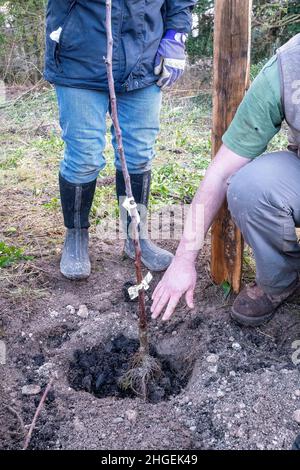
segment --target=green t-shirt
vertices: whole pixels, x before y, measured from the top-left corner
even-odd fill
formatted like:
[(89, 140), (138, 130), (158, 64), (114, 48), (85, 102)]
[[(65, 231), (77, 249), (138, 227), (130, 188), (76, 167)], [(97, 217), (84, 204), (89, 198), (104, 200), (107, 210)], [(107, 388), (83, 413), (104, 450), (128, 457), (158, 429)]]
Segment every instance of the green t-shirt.
[(279, 130), (284, 119), (284, 114), (281, 100), (280, 79), (277, 58), (275, 55), (264, 67), (252, 84), (239, 107), (235, 116), (231, 124), (222, 139), (224, 144), (231, 150), (241, 156), (249, 158), (255, 158), (265, 152), (270, 141)]

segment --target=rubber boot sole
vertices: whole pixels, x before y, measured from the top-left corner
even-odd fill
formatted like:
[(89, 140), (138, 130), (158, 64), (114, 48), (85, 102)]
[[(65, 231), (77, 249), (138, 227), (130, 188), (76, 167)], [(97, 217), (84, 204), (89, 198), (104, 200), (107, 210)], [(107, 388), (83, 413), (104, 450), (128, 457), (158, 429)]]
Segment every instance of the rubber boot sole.
[(85, 275), (72, 275), (66, 274), (61, 271), (60, 271), (63, 276), (67, 279), (72, 280), (81, 280), (88, 279), (90, 275), (91, 274)]
[(74, 272), (70, 273), (66, 271), (64, 271), (63, 266), (60, 265), (60, 271), (63, 276), (67, 279), (72, 280), (83, 280), (89, 278), (89, 277), (91, 273), (91, 267), (89, 267), (89, 272), (88, 270), (84, 273), (78, 273)]

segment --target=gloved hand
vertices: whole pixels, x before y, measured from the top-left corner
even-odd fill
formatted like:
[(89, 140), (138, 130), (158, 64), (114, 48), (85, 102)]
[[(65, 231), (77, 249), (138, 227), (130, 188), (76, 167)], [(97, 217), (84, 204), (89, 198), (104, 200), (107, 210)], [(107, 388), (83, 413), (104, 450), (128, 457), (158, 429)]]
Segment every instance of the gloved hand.
[(178, 32), (174, 30), (168, 30), (161, 41), (155, 60), (155, 66), (154, 73), (161, 76), (157, 83), (157, 85), (164, 89), (170, 87), (180, 78), (184, 71), (186, 63), (185, 44), (187, 38), (187, 34)]

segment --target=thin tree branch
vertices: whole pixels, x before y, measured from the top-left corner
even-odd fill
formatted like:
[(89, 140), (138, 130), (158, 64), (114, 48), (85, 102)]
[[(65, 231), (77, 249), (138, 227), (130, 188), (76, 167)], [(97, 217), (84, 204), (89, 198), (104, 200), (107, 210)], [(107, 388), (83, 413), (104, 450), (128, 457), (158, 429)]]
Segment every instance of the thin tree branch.
[(32, 422), (25, 440), (24, 445), (22, 450), (27, 450), (28, 447), (31, 439), (32, 434), (36, 424), (36, 422), (38, 418), (46, 399), (54, 380), (52, 377), (46, 388), (41, 399), (39, 404), (37, 408)]
[[(127, 166), (123, 143), (121, 130), (118, 117), (117, 102), (114, 81), (112, 64), (113, 58), (113, 47), (112, 24), (112, 0), (106, 0), (106, 22), (107, 44), (107, 57), (105, 58), (110, 96), (112, 121), (115, 129), (118, 148), (126, 190), (126, 194), (128, 198), (132, 198), (132, 191), (130, 177)], [(137, 208), (135, 207), (131, 214), (135, 252), (135, 266), (137, 283), (138, 285), (142, 282), (141, 251), (138, 226), (138, 217), (139, 217)], [(148, 353), (147, 325), (147, 321), (145, 305), (145, 296), (144, 289), (139, 290), (139, 317), (140, 339), (140, 347), (144, 352)]]

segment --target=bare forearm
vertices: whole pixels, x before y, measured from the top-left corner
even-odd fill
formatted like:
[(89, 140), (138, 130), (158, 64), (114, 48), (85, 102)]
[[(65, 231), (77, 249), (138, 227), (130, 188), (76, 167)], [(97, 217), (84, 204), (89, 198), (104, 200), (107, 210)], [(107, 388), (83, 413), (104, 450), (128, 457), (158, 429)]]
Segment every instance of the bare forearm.
[(220, 151), (209, 167), (203, 180), (193, 200), (190, 208), (188, 214), (183, 235), (177, 250), (176, 256), (184, 256), (192, 261), (195, 260), (199, 251), (203, 245), (205, 237), (224, 201), (226, 195), (228, 178), (248, 162), (248, 160), (233, 153), (223, 145)]
[(171, 264), (156, 288), (152, 296), (153, 302), (151, 308), (152, 318), (157, 319), (165, 309), (161, 319), (167, 320), (171, 317), (181, 297), (185, 295), (186, 302), (189, 308), (193, 308), (194, 304), (193, 298), (197, 276), (195, 265), (195, 260), (199, 250), (203, 246), (204, 238), (219, 210), (225, 197), (227, 188), (227, 181), (230, 176), (236, 172), (250, 160), (236, 155), (223, 145), (208, 169), (204, 179), (192, 202), (187, 218), (182, 239), (177, 250), (176, 255)]

